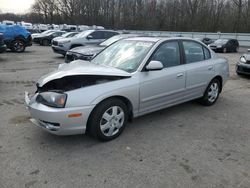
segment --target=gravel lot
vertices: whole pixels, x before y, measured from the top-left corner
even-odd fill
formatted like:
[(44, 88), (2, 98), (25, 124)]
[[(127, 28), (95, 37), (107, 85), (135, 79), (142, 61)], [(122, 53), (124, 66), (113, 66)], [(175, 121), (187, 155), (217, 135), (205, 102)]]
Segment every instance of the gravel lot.
[(41, 76), (55, 69), (64, 59), (59, 55), (54, 54), (50, 47), (41, 47), (35, 45), (27, 49), (25, 53), (19, 54), (8, 52), (0, 55), (0, 116), (1, 120), (0, 127), (0, 188), (43, 187), (59, 188), (80, 187), (149, 187), (170, 188), (175, 187), (196, 188), (250, 188), (250, 79), (246, 77), (239, 77), (235, 74), (234, 67), (235, 63), (246, 49), (241, 49), (241, 53), (221, 54), (230, 60), (231, 77), (225, 86), (221, 96), (216, 105), (209, 107), (201, 106), (195, 102), (191, 102), (153, 113), (137, 119), (130, 123), (119, 138), (111, 142), (103, 143), (85, 135), (58, 137), (43, 131), (29, 122), (29, 115), (24, 104), (24, 91), (35, 92), (35, 81)]

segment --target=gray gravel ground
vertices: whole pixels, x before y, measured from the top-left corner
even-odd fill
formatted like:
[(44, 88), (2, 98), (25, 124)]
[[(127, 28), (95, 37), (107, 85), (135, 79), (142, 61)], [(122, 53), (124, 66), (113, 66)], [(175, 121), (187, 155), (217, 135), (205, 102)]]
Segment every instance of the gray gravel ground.
[(217, 104), (211, 107), (204, 107), (194, 102), (187, 103), (135, 119), (133, 123), (129, 123), (122, 135), (114, 141), (103, 143), (85, 135), (59, 137), (47, 133), (29, 122), (29, 116), (24, 104), (24, 90), (35, 92), (35, 81), (41, 76), (55, 69), (64, 60), (61, 56), (53, 53), (50, 47), (31, 46), (25, 53), (19, 54), (8, 52), (0, 55), (0, 180), (0, 188), (16, 188), (49, 187), (53, 188), (86, 187), (130, 187), (189, 188), (250, 188), (250, 78), (237, 76), (234, 69), (235, 63), (245, 49), (241, 49), (241, 53), (220, 54), (230, 60), (231, 78), (227, 83)]

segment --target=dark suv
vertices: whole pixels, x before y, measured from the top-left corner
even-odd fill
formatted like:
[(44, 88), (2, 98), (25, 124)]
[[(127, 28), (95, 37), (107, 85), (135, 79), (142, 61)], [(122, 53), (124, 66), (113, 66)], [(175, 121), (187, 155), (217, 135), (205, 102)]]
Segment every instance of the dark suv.
[(10, 26), (0, 24), (0, 33), (3, 33), (3, 38), (5, 45), (6, 43), (7, 48), (11, 49), (11, 51), (16, 52), (23, 52), (27, 46), (31, 46), (32, 44), (32, 40), (30, 32), (29, 32), (24, 28), (18, 25), (14, 25)]

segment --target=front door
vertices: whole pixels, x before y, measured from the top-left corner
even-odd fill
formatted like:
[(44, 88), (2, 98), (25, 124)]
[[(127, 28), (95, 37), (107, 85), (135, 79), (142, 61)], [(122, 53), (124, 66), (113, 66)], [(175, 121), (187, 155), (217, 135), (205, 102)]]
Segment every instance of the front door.
[(169, 41), (161, 44), (155, 51), (149, 61), (159, 61), (163, 64), (164, 68), (162, 70), (154, 71), (142, 71), (140, 77), (140, 105), (139, 114), (143, 114), (151, 112), (177, 103), (182, 100), (185, 89), (185, 74), (184, 65), (181, 64), (180, 51), (178, 41)]

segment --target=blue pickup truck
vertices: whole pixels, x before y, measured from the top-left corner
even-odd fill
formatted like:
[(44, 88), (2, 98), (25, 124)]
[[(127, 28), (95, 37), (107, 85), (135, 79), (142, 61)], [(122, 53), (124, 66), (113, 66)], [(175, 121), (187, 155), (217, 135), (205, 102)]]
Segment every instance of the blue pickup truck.
[(3, 35), (3, 39), (5, 44), (11, 51), (20, 53), (25, 51), (25, 48), (32, 45), (32, 42), (31, 33), (26, 30), (26, 29), (18, 25), (13, 25), (11, 26), (0, 24), (0, 33), (4, 34)]

